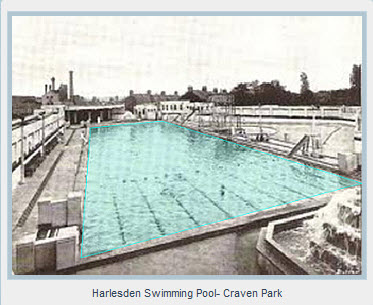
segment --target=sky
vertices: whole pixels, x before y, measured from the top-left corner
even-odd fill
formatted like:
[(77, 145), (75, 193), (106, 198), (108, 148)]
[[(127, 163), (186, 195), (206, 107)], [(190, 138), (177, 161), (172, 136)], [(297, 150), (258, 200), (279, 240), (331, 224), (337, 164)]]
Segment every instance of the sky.
[(300, 92), (300, 73), (305, 72), (308, 76), (311, 91), (348, 88), (353, 64), (362, 64), (362, 17), (336, 16), (310, 16), (304, 17), (288, 16), (233, 16), (174, 16), (84, 16), (14, 16), (12, 20), (12, 75), (13, 95), (32, 95), (39, 96), (44, 93), (44, 85), (49, 84), (52, 76), (56, 77), (56, 86), (69, 83), (69, 70), (74, 70), (74, 93), (87, 97), (127, 96), (131, 88), (136, 93), (152, 90), (155, 94), (161, 91), (184, 93), (189, 85), (196, 89), (206, 86), (210, 90), (214, 88), (230, 90), (240, 82), (277, 80), (289, 90)]

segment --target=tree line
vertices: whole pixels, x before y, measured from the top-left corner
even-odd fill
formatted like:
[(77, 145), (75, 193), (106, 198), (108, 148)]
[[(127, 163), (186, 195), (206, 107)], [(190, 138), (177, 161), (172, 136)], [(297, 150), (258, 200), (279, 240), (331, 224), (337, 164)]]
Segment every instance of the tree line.
[(234, 96), (236, 106), (265, 105), (270, 105), (272, 104), (288, 106), (308, 106), (312, 105), (316, 106), (361, 106), (361, 65), (353, 65), (352, 73), (350, 75), (350, 88), (335, 90), (325, 90), (316, 92), (310, 91), (310, 84), (306, 73), (302, 72), (300, 76), (301, 86), (300, 93), (296, 93), (286, 90), (285, 87), (281, 86), (279, 80), (274, 80), (270, 82), (264, 82), (260, 84), (258, 80), (248, 83), (242, 83), (237, 85), (231, 92)]

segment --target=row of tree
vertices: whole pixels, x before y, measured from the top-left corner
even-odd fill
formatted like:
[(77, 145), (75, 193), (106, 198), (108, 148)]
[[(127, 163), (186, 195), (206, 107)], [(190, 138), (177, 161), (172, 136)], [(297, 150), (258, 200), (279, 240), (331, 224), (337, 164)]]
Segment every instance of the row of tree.
[(270, 82), (264, 82), (260, 84), (258, 80), (248, 83), (242, 83), (235, 87), (231, 92), (234, 96), (236, 105), (239, 106), (255, 105), (260, 104), (265, 105), (276, 104), (292, 106), (302, 106), (306, 105), (325, 106), (335, 105), (356, 106), (361, 106), (361, 65), (354, 65), (350, 77), (350, 88), (337, 90), (333, 90), (314, 92), (310, 91), (310, 84), (306, 73), (302, 72), (300, 76), (301, 86), (299, 93), (290, 92), (283, 87), (277, 79)]

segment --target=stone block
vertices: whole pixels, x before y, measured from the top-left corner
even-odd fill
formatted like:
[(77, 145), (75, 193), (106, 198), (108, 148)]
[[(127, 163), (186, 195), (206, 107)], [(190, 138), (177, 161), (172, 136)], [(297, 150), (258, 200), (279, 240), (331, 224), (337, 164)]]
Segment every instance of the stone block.
[(50, 207), (51, 199), (49, 198), (43, 198), (38, 201), (38, 225), (41, 226), (45, 225), (47, 226), (51, 225), (52, 221), (52, 219), (51, 214), (52, 216), (51, 209), (51, 205)]
[(76, 225), (71, 227), (67, 227), (59, 229), (56, 241), (56, 269), (58, 270), (67, 268), (75, 265), (75, 261), (76, 253), (78, 250), (79, 233), (79, 229)]
[(62, 200), (51, 201), (52, 215), (51, 217), (52, 219), (51, 224), (52, 222), (52, 227), (63, 227), (67, 225), (67, 201), (68, 200), (64, 199)]
[(36, 241), (35, 244), (35, 267), (37, 271), (55, 271), (56, 269), (56, 239), (54, 238), (45, 238), (47, 239)]
[(351, 153), (347, 154), (343, 154), (339, 153), (338, 156), (338, 162), (339, 170), (343, 173), (348, 174), (353, 172), (357, 167), (357, 159), (355, 154)]
[(32, 273), (35, 271), (34, 250), (34, 243), (36, 236), (33, 234), (24, 236), (17, 244), (16, 247), (16, 273), (19, 274), (23, 274)]
[(81, 226), (82, 222), (82, 196), (80, 192), (72, 192), (68, 194), (67, 207), (67, 226)]

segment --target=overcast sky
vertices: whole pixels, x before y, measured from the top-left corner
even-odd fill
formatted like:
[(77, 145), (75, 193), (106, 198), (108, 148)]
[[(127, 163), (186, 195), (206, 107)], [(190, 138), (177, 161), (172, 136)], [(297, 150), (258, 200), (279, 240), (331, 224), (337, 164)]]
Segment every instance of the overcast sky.
[(349, 77), (353, 64), (360, 64), (362, 60), (362, 30), (361, 17), (232, 17), (94, 17), (30, 17), (19, 16), (13, 17), (13, 35), (12, 40), (13, 62), (13, 95), (34, 95), (39, 96), (44, 93), (44, 84), (50, 84), (50, 77), (55, 76), (57, 87), (61, 83), (68, 84), (68, 70), (74, 70), (74, 93), (87, 97), (96, 96), (126, 96), (131, 88), (136, 92), (144, 92), (150, 88), (153, 92), (185, 92), (188, 85), (200, 89), (204, 84), (210, 89), (214, 87), (232, 89), (237, 83), (255, 80), (266, 81), (277, 79), (290, 90), (296, 92), (300, 92), (300, 75), (303, 71), (307, 73), (312, 91), (345, 88), (349, 87)]

